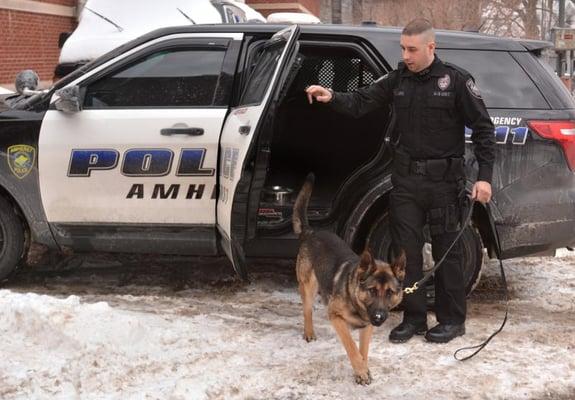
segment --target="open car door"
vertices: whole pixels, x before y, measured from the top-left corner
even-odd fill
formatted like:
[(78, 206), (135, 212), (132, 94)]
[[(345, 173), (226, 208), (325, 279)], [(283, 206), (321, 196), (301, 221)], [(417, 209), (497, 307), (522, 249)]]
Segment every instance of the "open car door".
[(219, 173), (219, 185), (216, 216), (221, 246), (232, 263), (235, 270), (242, 279), (247, 279), (247, 271), (243, 248), (248, 218), (248, 202), (253, 174), (253, 163), (249, 160), (253, 157), (258, 135), (264, 118), (271, 118), (267, 111), (272, 103), (279, 101), (279, 92), (286, 80), (299, 48), (297, 41), (300, 29), (296, 24), (278, 32), (260, 48), (259, 52), (253, 61), (248, 81), (245, 87), (238, 107), (232, 109), (224, 124), (220, 140)]

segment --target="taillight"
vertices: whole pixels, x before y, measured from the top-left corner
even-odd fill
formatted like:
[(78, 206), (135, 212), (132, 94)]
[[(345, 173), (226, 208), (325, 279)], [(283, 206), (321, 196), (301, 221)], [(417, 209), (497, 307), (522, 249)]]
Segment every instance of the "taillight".
[(528, 126), (537, 134), (544, 138), (553, 140), (558, 142), (562, 147), (570, 169), (575, 172), (575, 121), (528, 121)]

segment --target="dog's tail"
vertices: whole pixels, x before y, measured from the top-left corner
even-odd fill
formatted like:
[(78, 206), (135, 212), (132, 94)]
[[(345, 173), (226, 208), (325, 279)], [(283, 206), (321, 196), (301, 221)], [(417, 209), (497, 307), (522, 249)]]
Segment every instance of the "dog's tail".
[(295, 201), (292, 217), (293, 229), (295, 233), (299, 236), (310, 230), (307, 215), (307, 210), (313, 187), (315, 178), (313, 173), (309, 173)]

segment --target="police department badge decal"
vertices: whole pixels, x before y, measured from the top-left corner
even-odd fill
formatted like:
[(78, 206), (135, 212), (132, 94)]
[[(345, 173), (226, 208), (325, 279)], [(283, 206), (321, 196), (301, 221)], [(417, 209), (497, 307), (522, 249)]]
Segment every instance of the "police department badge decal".
[(22, 179), (28, 175), (34, 165), (35, 159), (35, 148), (31, 146), (23, 144), (19, 144), (8, 147), (7, 152), (7, 159), (9, 167), (16, 177)]
[(439, 78), (437, 83), (439, 88), (443, 91), (447, 89), (449, 87), (450, 83), (450, 77), (447, 73), (444, 77)]
[(466, 85), (470, 93), (475, 97), (479, 99), (482, 99), (481, 94), (477, 86), (473, 80), (474, 79), (469, 78), (466, 83)]

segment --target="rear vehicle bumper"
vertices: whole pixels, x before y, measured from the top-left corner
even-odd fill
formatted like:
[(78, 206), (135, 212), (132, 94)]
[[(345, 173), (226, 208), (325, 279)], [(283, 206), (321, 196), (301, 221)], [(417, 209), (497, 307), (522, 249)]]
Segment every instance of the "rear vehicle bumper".
[(563, 247), (575, 245), (575, 218), (561, 221), (546, 221), (516, 225), (518, 226), (498, 225), (497, 227), (502, 243), (504, 249), (503, 254), (503, 258), (510, 258), (531, 255)]
[(503, 257), (508, 258), (528, 255), (571, 245), (575, 242), (575, 174), (571, 173), (565, 166), (554, 163), (550, 163), (541, 167), (530, 174), (502, 189), (497, 195), (496, 207), (500, 213), (500, 218), (496, 218), (496, 224), (499, 234), (503, 251)]

